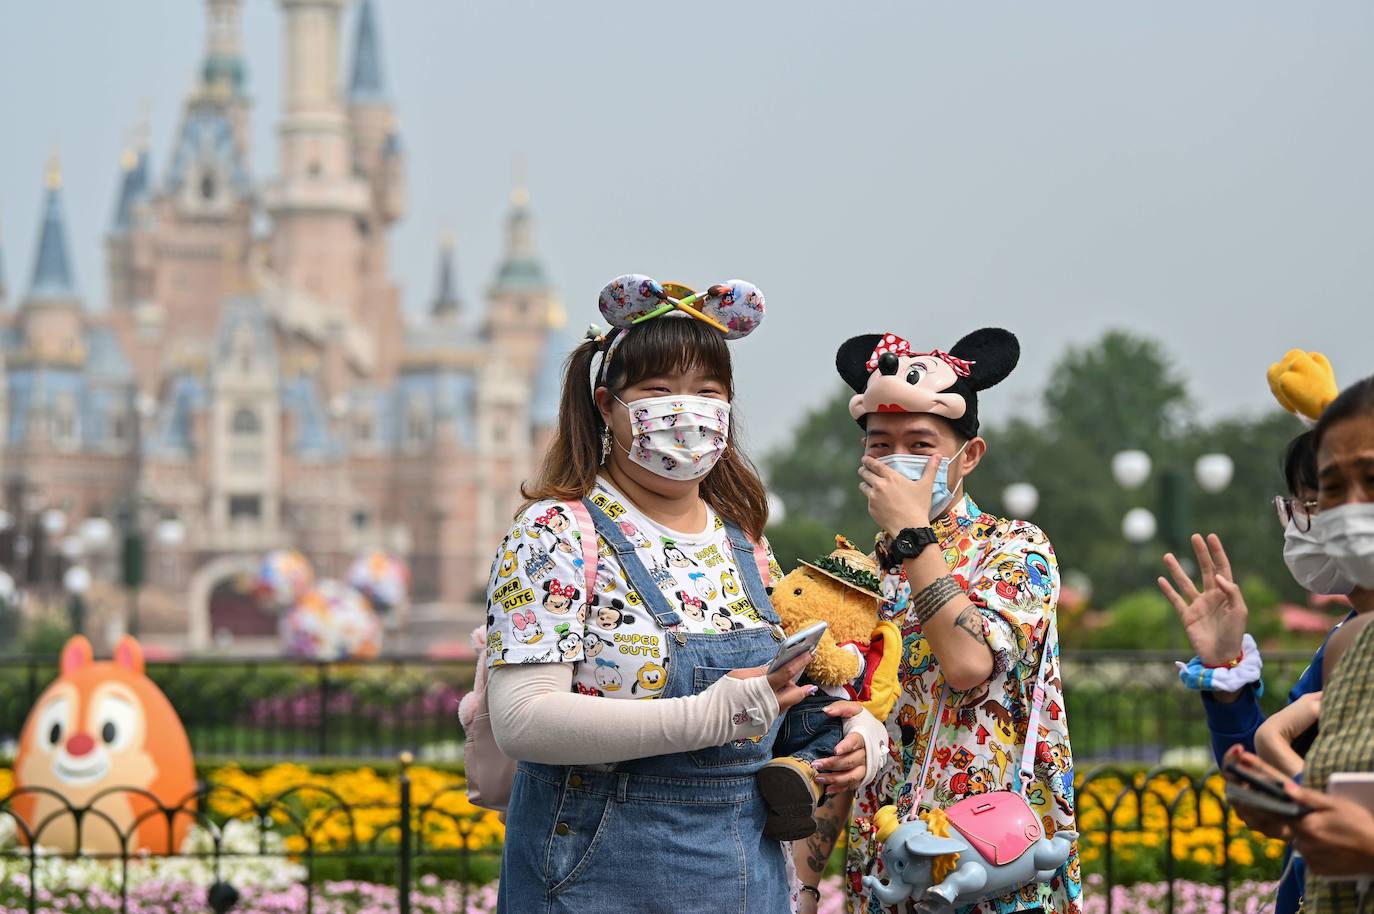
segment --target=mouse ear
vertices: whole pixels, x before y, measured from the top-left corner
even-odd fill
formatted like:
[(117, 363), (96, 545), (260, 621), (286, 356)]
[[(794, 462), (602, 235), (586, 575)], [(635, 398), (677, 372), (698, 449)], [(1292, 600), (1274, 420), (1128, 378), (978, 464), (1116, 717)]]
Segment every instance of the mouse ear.
[(852, 337), (840, 346), (837, 352), (835, 362), (837, 370), (844, 381), (857, 393), (861, 394), (865, 391), (871, 373), (866, 364), (885, 334), (877, 333)]
[(710, 286), (697, 305), (701, 312), (727, 328), (726, 337), (731, 340), (743, 338), (757, 328), (765, 315), (765, 301), (762, 291), (752, 283), (736, 278), (723, 283)]
[(1018, 339), (1011, 332), (998, 328), (983, 328), (966, 335), (952, 348), (949, 354), (972, 363), (968, 379), (969, 384), (976, 392), (997, 385), (1010, 374), (1019, 361), (1020, 349)]
[(661, 284), (652, 278), (639, 274), (625, 274), (614, 279), (604, 287), (599, 296), (599, 309), (608, 322), (615, 327), (626, 328), (632, 325), (634, 320), (655, 310), (663, 304), (666, 294)]

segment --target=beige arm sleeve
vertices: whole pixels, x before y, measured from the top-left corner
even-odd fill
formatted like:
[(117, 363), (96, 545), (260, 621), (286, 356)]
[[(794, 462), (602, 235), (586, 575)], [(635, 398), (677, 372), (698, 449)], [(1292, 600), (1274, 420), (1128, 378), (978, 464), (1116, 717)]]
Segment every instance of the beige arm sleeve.
[(723, 745), (732, 740), (765, 735), (780, 712), (776, 696), (764, 675), (743, 680), (725, 676), (697, 695), (670, 699), (632, 700), (588, 696), (571, 691), (573, 673), (572, 664), (533, 663), (497, 666), (490, 671), (487, 695), (492, 730), (501, 751), (511, 758), (539, 763), (564, 765), (609, 763)]

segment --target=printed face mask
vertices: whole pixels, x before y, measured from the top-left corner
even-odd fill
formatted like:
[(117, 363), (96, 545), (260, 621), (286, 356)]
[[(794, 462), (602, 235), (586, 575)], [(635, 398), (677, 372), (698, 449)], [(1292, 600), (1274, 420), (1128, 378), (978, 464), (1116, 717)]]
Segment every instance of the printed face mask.
[(710, 471), (727, 447), (730, 404), (723, 400), (689, 395), (636, 399), (629, 403), (615, 399), (629, 411), (632, 441), (628, 449), (616, 441), (634, 463), (665, 478), (682, 481), (698, 479)]
[[(962, 484), (962, 479), (952, 489), (948, 483), (948, 472), (951, 462), (962, 454), (968, 443), (967, 441), (952, 458), (943, 458), (937, 472), (932, 491), (932, 502), (929, 515), (933, 519), (943, 514), (954, 500), (955, 492)], [(914, 481), (920, 479), (926, 470), (930, 457), (922, 455), (891, 454), (878, 458), (880, 462), (895, 469), (905, 477)]]
[(1294, 579), (1306, 590), (1311, 593), (1348, 595), (1354, 588), (1354, 582), (1342, 572), (1333, 556), (1328, 553), (1321, 540), (1317, 538), (1316, 530), (1301, 531), (1291, 519), (1285, 527), (1284, 560)]
[(1321, 543), (1327, 555), (1333, 559), (1342, 575), (1355, 585), (1365, 589), (1374, 589), (1374, 503), (1345, 504), (1336, 508), (1323, 510), (1313, 518), (1312, 533)]

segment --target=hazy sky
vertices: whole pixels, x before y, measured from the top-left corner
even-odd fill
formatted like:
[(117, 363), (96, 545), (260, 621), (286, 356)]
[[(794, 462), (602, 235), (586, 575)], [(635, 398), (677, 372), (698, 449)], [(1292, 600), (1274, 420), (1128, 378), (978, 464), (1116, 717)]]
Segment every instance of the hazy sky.
[[(595, 294), (615, 274), (634, 271), (700, 285), (739, 275), (766, 291), (769, 317), (754, 336), (736, 345), (742, 414), (759, 449), (783, 440), (801, 412), (837, 387), (832, 352), (847, 335), (889, 329), (943, 349), (976, 326), (1005, 325), (1023, 339), (1022, 368), (983, 401), (985, 416), (1000, 417), (1037, 399), (1051, 363), (1064, 346), (1118, 326), (1162, 337), (1209, 415), (1270, 406), (1262, 369), (1290, 345), (1326, 350), (1345, 382), (1374, 370), (1374, 3), (1338, 2), (984, 3), (838, 2), (459, 2), (380, 0), (385, 69), (410, 162), (410, 213), (395, 234), (394, 269), (413, 312), (431, 296), (436, 243), (445, 227), (457, 231), (463, 295), (477, 301), (493, 273), (515, 156), (527, 158), (538, 245), (578, 327), (595, 318)], [(112, 218), (120, 147), (144, 100), (151, 102), (154, 166), (161, 177), (183, 99), (202, 55), (202, 4), (196, 0), (0, 0), (0, 246), (14, 298), (29, 284), (46, 155), (57, 143), (65, 163), (69, 224), (79, 282), (91, 307), (104, 307), (102, 236)], [(280, 75), (280, 12), (272, 0), (246, 0), (248, 81), (256, 106), (254, 171), (273, 174)]]

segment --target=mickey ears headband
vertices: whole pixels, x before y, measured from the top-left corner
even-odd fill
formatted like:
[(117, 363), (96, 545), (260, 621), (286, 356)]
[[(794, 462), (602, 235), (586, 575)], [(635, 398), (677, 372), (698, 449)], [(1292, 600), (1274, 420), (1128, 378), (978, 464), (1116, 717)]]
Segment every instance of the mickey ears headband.
[(599, 307), (602, 314), (613, 327), (625, 329), (664, 315), (685, 315), (704, 322), (722, 332), (728, 340), (740, 339), (752, 332), (762, 321), (765, 311), (765, 300), (760, 288), (746, 281), (735, 279), (710, 286), (704, 293), (697, 293), (687, 287), (676, 284), (663, 284), (649, 277), (637, 274), (625, 274), (609, 282), (599, 295)]

